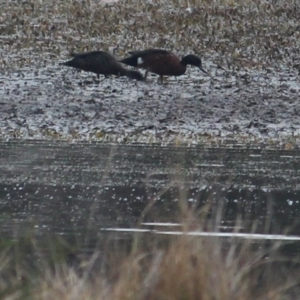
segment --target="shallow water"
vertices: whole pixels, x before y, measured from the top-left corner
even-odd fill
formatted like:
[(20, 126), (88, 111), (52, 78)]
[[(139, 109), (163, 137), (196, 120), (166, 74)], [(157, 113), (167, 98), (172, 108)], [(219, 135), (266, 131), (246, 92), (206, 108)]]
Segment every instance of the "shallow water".
[[(297, 150), (242, 149), (237, 147), (228, 149), (198, 147), (192, 148), (131, 145), (131, 146), (88, 143), (71, 144), (63, 142), (20, 141), (0, 142), (0, 164), (1, 168), (0, 181), (1, 217), (0, 228), (1, 234), (23, 236), (32, 225), (40, 236), (46, 233), (64, 235), (84, 235), (89, 227), (98, 234), (109, 228), (136, 228), (138, 221), (142, 222), (142, 228), (161, 227), (155, 223), (160, 222), (171, 228), (179, 221), (179, 208), (183, 202), (196, 209), (208, 205), (209, 209), (207, 231), (231, 232), (234, 228), (243, 233), (251, 232), (269, 234), (280, 234), (287, 229), (289, 235), (299, 234), (298, 218), (300, 206), (299, 176), (300, 162)], [(209, 222), (217, 217), (222, 212), (220, 222)]]

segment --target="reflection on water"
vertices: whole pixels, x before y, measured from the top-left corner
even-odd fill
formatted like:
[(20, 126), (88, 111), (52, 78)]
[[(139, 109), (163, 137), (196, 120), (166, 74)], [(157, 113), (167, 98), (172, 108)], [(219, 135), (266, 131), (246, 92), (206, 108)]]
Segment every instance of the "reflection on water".
[(66, 235), (85, 235), (88, 228), (99, 234), (103, 228), (135, 227), (137, 221), (148, 222), (178, 222), (180, 201), (184, 200), (190, 207), (199, 208), (206, 204), (209, 208), (207, 217), (212, 220), (222, 211), (218, 231), (224, 232), (232, 231), (233, 225), (241, 226), (239, 231), (244, 233), (254, 230), (259, 233), (280, 234), (287, 228), (290, 235), (298, 234), (299, 228), (297, 221), (300, 206), (299, 177), (300, 162), (297, 150), (280, 150), (227, 148), (182, 148), (178, 147), (106, 145), (93, 143), (70, 144), (61, 142), (16, 142), (1, 142), (0, 165), (1, 233), (22, 235), (31, 225), (41, 234), (46, 233)]
[(244, 233), (228, 232), (214, 232), (192, 231), (188, 231), (186, 232), (170, 230), (168, 231), (146, 229), (128, 228), (105, 228), (104, 231), (125, 232), (142, 232), (144, 233), (149, 232), (154, 233), (158, 235), (182, 235), (184, 234), (189, 236), (210, 237), (220, 237), (235, 238), (239, 238), (255, 240), (271, 240), (276, 241), (274, 240), (287, 241), (300, 241), (300, 237), (298, 236), (281, 235), (267, 234)]

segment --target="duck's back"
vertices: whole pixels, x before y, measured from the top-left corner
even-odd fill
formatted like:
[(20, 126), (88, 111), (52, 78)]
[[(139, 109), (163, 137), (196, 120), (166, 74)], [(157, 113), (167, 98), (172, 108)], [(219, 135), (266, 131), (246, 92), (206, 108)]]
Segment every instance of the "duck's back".
[(128, 52), (134, 56), (141, 57), (145, 57), (151, 55), (165, 55), (171, 52), (161, 49), (145, 49), (147, 50), (135, 51)]
[(94, 51), (90, 52), (75, 54), (71, 54), (74, 58), (67, 63), (67, 65), (86, 71), (93, 72), (98, 74), (111, 75), (117, 75), (121, 72), (122, 67), (118, 61), (110, 54), (106, 52), (102, 51)]

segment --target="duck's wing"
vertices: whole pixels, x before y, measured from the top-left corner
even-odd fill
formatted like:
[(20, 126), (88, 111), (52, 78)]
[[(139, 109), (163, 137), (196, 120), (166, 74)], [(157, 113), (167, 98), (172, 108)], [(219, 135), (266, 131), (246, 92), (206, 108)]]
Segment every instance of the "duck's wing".
[(131, 56), (123, 59), (119, 61), (127, 65), (129, 65), (135, 67), (146, 67), (145, 61), (146, 63), (148, 59), (149, 58), (153, 56), (156, 56), (157, 54), (162, 55), (170, 54), (170, 52), (166, 50), (158, 49), (145, 49), (147, 50), (137, 51), (130, 51)]

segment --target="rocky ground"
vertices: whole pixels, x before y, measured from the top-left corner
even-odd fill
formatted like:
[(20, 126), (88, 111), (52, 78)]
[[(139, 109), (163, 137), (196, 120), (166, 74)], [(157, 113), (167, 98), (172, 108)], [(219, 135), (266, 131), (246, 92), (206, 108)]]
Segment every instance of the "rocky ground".
[[(148, 11), (143, 14), (128, 15), (135, 3), (129, 1), (102, 7), (94, 2), (73, 2), (65, 2), (65, 6), (53, 6), (35, 1), (22, 3), (16, 2), (0, 2), (7, 9), (1, 14), (0, 41), (4, 46), (0, 53), (0, 134), (4, 138), (53, 139), (92, 139), (116, 142), (157, 142), (162, 143), (183, 142), (194, 144), (199, 142), (232, 139), (239, 141), (273, 141), (288, 144), (297, 144), (300, 131), (299, 75), (296, 61), (298, 52), (296, 20), (299, 7), (289, 5), (283, 1), (269, 8), (275, 17), (266, 13), (265, 17), (268, 27), (262, 29), (263, 14), (258, 12), (254, 19), (255, 6), (226, 3), (222, 10), (216, 1), (204, 11), (200, 9), (202, 1), (192, 3), (192, 7), (177, 6), (166, 0), (165, 8), (157, 4), (156, 8), (149, 2), (138, 2), (142, 9), (148, 5)], [(195, 53), (203, 57), (203, 65), (210, 74), (206, 75), (191, 66), (185, 75), (177, 78), (168, 77), (164, 85), (157, 84), (157, 76), (150, 76), (146, 82), (134, 82), (124, 78), (102, 79), (99, 84), (94, 81), (95, 76), (90, 73), (76, 72), (66, 67), (59, 66), (59, 62), (66, 60), (70, 51), (74, 48), (77, 52), (89, 50), (109, 50), (116, 44), (120, 45), (116, 56), (123, 57), (128, 50), (152, 47), (171, 49), (180, 55)], [(152, 41), (145, 24), (152, 19), (143, 22), (144, 36), (140, 36), (139, 26), (133, 27), (133, 20), (142, 22), (145, 14), (165, 17), (166, 22), (172, 22), (174, 14), (180, 16), (178, 28), (174, 27), (174, 36), (170, 36), (166, 28), (154, 33)], [(219, 29), (219, 35), (212, 42), (208, 33), (203, 38), (199, 35), (204, 25), (199, 21), (206, 13), (210, 13), (206, 20), (208, 31)], [(224, 33), (230, 27), (232, 32), (224, 42)], [(276, 18), (281, 21), (281, 26), (275, 26)], [(252, 38), (256, 34), (262, 45)], [(93, 27), (95, 19), (100, 19), (97, 26)], [(268, 6), (268, 1), (262, 1), (260, 5)], [(290, 35), (281, 37), (285, 29)], [(86, 21), (86, 14), (95, 11)], [(232, 40), (241, 34), (241, 41)], [(133, 40), (134, 29), (138, 35)], [(180, 28), (185, 28), (185, 34), (181, 33)], [(219, 28), (221, 18), (224, 26)], [(57, 22), (51, 24), (51, 18)], [(250, 25), (253, 31), (247, 30)], [(185, 39), (185, 44), (180, 40)]]

